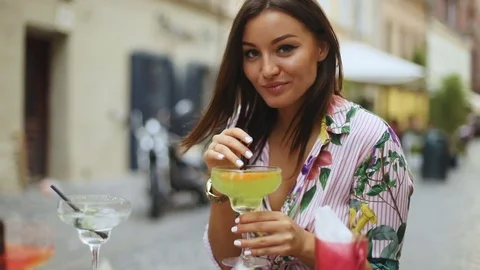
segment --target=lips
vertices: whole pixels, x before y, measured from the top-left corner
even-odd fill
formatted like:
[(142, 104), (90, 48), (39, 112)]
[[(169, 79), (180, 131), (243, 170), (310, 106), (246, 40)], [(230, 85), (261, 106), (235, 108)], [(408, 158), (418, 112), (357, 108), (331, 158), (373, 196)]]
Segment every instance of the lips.
[(287, 84), (287, 82), (275, 82), (271, 83), (264, 85), (265, 88), (273, 88), (283, 85)]
[(281, 94), (285, 88), (289, 83), (287, 82), (273, 82), (262, 86), (270, 93), (276, 95)]

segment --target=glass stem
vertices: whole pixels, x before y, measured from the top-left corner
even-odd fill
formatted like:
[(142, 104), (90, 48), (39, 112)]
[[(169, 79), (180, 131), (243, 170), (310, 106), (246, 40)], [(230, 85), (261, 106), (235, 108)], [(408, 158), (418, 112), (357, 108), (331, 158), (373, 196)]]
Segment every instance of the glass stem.
[[(242, 248), (241, 255), (240, 255), (242, 262), (243, 260), (243, 265), (248, 267), (251, 263), (252, 256), (251, 255), (249, 251), (248, 254), (245, 254), (245, 253), (250, 250), (246, 248)], [(242, 236), (242, 238), (247, 239), (247, 240), (252, 238), (250, 233), (243, 233)], [(255, 210), (250, 210), (252, 211), (246, 211), (242, 213), (240, 213), (240, 215), (247, 212), (251, 212)]]
[(97, 270), (98, 269), (99, 259), (100, 245), (89, 245), (92, 255), (92, 268), (93, 270)]
[[(245, 254), (247, 250), (248, 252), (249, 250), (250, 249), (242, 248), (241, 257), (245, 266), (248, 266), (249, 262), (250, 263), (252, 256), (249, 254)], [(245, 239), (251, 239), (251, 237), (249, 233), (243, 233), (242, 236)]]

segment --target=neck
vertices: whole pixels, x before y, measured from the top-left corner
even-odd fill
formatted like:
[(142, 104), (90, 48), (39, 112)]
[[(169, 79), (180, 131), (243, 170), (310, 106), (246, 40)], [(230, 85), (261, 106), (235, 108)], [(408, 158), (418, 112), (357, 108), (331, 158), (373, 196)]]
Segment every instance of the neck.
[(286, 133), (289, 127), (291, 126), (293, 127), (298, 120), (299, 119), (295, 119), (295, 117), (299, 109), (295, 107), (291, 106), (293, 107), (278, 109), (278, 116), (276, 126), (275, 128), (276, 132), (282, 133), (282, 134)]

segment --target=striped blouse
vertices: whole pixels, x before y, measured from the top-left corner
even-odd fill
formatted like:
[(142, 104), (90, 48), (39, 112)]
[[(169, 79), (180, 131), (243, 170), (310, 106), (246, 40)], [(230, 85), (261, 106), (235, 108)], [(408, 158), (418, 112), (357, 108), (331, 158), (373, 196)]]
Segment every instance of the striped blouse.
[[(410, 199), (413, 189), (412, 178), (398, 138), (388, 124), (378, 117), (357, 105), (338, 96), (334, 96), (327, 114), (323, 121), (321, 131), (297, 179), (297, 183), (287, 198), (281, 210), (309, 232), (315, 232), (314, 219), (316, 210), (323, 206), (329, 205), (349, 228), (366, 236), (369, 242), (368, 260), (374, 269), (399, 270), (399, 261), (405, 233)], [(310, 268), (294, 257), (272, 255), (267, 258), (272, 262), (268, 269), (301, 270)], [(269, 147), (267, 143), (256, 165), (269, 165)], [(206, 229), (204, 236), (204, 243), (213, 259)], [(271, 211), (268, 199), (266, 196), (262, 210)]]

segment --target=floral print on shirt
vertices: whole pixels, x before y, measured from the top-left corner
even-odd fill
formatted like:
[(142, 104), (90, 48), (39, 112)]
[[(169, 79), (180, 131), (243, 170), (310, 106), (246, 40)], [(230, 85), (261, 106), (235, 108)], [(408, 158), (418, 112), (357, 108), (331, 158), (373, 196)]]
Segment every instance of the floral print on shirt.
[[(352, 230), (358, 233), (364, 233), (369, 241), (368, 257), (373, 269), (395, 270), (399, 268), (399, 260), (407, 224), (406, 217), (409, 208), (411, 191), (401, 187), (408, 184), (411, 175), (404, 156), (400, 150), (401, 148), (398, 138), (391, 128), (388, 128), (374, 146), (371, 153), (361, 164), (355, 172), (354, 187), (351, 192), (349, 225)], [(391, 213), (390, 217), (384, 218), (379, 222), (378, 213), (387, 211)], [(374, 259), (372, 255), (374, 247), (378, 249), (381, 255)], [(383, 244), (375, 247), (375, 243)], [(406, 202), (403, 198), (407, 198)]]
[[(322, 206), (329, 205), (344, 223), (353, 230), (365, 235), (369, 241), (368, 260), (374, 270), (397, 270), (406, 227), (409, 203), (413, 188), (413, 183), (398, 138), (389, 126), (381, 119), (357, 105), (346, 100), (339, 96), (334, 96), (332, 100), (326, 116), (322, 121), (322, 127), (317, 140), (305, 161), (294, 188), (287, 197), (281, 211), (286, 214), (300, 226), (310, 232), (315, 233), (314, 219), (316, 210)], [(296, 258), (289, 256), (280, 256), (272, 255), (267, 257), (271, 262), (271, 266), (265, 269), (303, 270), (310, 269)], [(269, 147), (267, 142), (256, 165), (269, 165)], [(261, 210), (272, 211), (267, 196)], [(208, 246), (208, 235), (204, 237)]]

